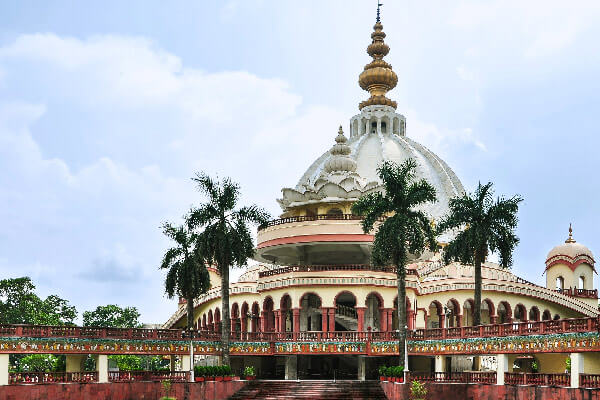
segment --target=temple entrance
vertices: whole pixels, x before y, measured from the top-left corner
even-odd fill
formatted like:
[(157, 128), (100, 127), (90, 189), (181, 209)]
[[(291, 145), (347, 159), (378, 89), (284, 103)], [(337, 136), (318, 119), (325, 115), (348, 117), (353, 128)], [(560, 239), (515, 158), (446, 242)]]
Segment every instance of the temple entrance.
[(319, 356), (312, 356), (298, 355), (298, 379), (311, 380), (323, 379), (332, 380), (335, 372), (335, 378), (341, 380), (354, 380), (358, 379), (358, 358), (355, 356), (339, 356), (335, 355)]

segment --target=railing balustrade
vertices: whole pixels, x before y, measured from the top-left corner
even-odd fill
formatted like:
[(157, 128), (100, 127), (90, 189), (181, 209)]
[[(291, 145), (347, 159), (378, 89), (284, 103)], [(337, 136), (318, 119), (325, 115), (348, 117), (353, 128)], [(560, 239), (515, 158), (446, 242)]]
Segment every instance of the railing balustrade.
[(496, 383), (496, 372), (492, 371), (470, 372), (408, 372), (408, 380), (416, 380), (424, 382), (449, 383), (487, 383), (492, 384)]
[(188, 371), (109, 371), (109, 382), (116, 382), (139, 381), (158, 381), (167, 380), (184, 382), (188, 380)]
[[(284, 267), (271, 269), (259, 272), (259, 278), (263, 278), (273, 276), (290, 273), (303, 272), (313, 272), (336, 271), (362, 271), (377, 272), (396, 273), (396, 268), (392, 266), (379, 266), (364, 264), (349, 264), (345, 265), (308, 265), (286, 266)], [(406, 275), (418, 275), (417, 269), (410, 268), (406, 270)]]
[(96, 382), (98, 379), (98, 372), (9, 372), (9, 384), (30, 384), (53, 383), (63, 383), (74, 382), (81, 383)]
[[(599, 319), (592, 317), (557, 320), (514, 322), (490, 325), (422, 329), (408, 330), (407, 337), (411, 340), (423, 340), (464, 338), (517, 336), (579, 332), (596, 332), (600, 331)], [(176, 329), (130, 329), (116, 328), (41, 326), (24, 325), (0, 325), (0, 337), (51, 338), (118, 339), (149, 340), (174, 340), (189, 341), (183, 337), (184, 330)], [(370, 334), (372, 340), (390, 340), (397, 339), (398, 335), (397, 331), (377, 332), (334, 331), (330, 332), (312, 331), (303, 332), (234, 332), (231, 336), (232, 341), (250, 341), (307, 340), (305, 341), (352, 337), (365, 341)], [(196, 330), (193, 341), (221, 341), (221, 333), (208, 330)], [(336, 314), (356, 318), (357, 314), (355, 308), (338, 305), (336, 309)]]
[(591, 388), (600, 388), (600, 374), (580, 374), (580, 387)]
[[(344, 220), (359, 221), (363, 219), (363, 217), (358, 215), (350, 214), (318, 214), (320, 215), (306, 216), (296, 216), (277, 219), (269, 221), (263, 225), (258, 228), (259, 231), (272, 226), (280, 225), (289, 223), (304, 222), (316, 221), (323, 220)], [(381, 222), (385, 220), (385, 216), (378, 219)]]
[(556, 292), (569, 296), (574, 297), (587, 298), (598, 299), (598, 289), (588, 289), (568, 288), (563, 289), (556, 289)]
[(548, 386), (570, 386), (570, 374), (564, 373), (555, 374), (549, 373), (535, 373), (505, 372), (505, 384), (510, 385), (525, 385)]

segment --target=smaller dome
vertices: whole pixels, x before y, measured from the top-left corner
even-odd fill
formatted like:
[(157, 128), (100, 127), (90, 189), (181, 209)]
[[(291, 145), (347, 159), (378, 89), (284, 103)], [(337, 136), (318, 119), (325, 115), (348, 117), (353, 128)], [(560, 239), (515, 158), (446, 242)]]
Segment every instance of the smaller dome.
[(586, 246), (575, 241), (572, 236), (572, 228), (570, 225), (569, 230), (569, 236), (565, 241), (565, 243), (554, 247), (547, 255), (546, 264), (548, 268), (557, 263), (565, 263), (570, 267), (574, 267), (584, 262), (589, 264), (593, 267), (595, 262), (594, 260), (592, 251)]
[(343, 133), (342, 127), (340, 125), (337, 137), (335, 139), (336, 143), (330, 151), (331, 157), (325, 164), (325, 171), (330, 173), (335, 171), (350, 172), (354, 172), (356, 169), (356, 162), (349, 156), (351, 153), (351, 149), (347, 143), (347, 139)]

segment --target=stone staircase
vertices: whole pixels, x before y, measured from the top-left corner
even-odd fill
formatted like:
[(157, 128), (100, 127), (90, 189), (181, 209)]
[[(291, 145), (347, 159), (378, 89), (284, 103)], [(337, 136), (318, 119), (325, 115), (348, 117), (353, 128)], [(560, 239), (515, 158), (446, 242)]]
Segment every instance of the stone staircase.
[(386, 397), (378, 381), (316, 381), (253, 381), (228, 399), (233, 400), (260, 399), (265, 400), (291, 399), (298, 400), (304, 399), (317, 400), (384, 400)]

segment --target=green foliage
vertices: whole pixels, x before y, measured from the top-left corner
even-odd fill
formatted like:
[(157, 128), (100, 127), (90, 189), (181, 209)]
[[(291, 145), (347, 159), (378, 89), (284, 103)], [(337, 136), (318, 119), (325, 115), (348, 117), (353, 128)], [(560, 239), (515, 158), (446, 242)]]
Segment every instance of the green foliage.
[(512, 265), (512, 254), (519, 241), (515, 233), (518, 221), (517, 215), (519, 204), (523, 199), (517, 195), (509, 199), (499, 197), (494, 201), (492, 182), (483, 185), (479, 183), (475, 193), (454, 198), (449, 201), (449, 212), (440, 223), (438, 229), (440, 233), (452, 230), (459, 230), (458, 235), (445, 247), (444, 258), (447, 263), (454, 260), (467, 264), (475, 265), (475, 282), (474, 325), (480, 325), (481, 295), (481, 266), (490, 251), (499, 253), (501, 266), (507, 268)]
[(99, 306), (93, 311), (85, 311), (83, 314), (83, 326), (106, 327), (133, 328), (140, 328), (142, 325), (139, 321), (140, 314), (136, 307), (122, 307), (110, 304), (105, 306)]
[(245, 377), (252, 376), (252, 377), (256, 375), (256, 374), (255, 370), (253, 366), (248, 366), (244, 368), (244, 373), (243, 373)]
[(18, 360), (18, 364), (16, 367), (17, 372), (56, 372), (64, 370), (64, 359), (62, 363), (59, 357), (53, 355), (43, 354), (30, 354)]
[[(202, 232), (197, 237), (196, 253), (208, 263), (217, 266), (221, 276), (221, 288), (229, 288), (229, 267), (244, 267), (249, 259), (254, 256), (254, 243), (249, 224), (263, 225), (270, 219), (270, 215), (263, 209), (255, 205), (248, 206), (237, 209), (240, 193), (240, 186), (227, 178), (220, 181), (215, 180), (203, 173), (199, 173), (193, 179), (201, 193), (206, 196), (207, 201), (199, 206), (191, 210), (187, 219), (187, 224), (189, 229)], [(222, 324), (223, 364), (229, 364), (230, 307), (228, 291), (224, 291), (222, 297)]]
[(565, 360), (565, 368), (568, 374), (569, 373), (571, 372), (571, 359), (569, 355)]
[(426, 398), (427, 394), (427, 390), (424, 383), (421, 382), (416, 380), (411, 381), (410, 392), (410, 398), (413, 400), (421, 400)]
[(232, 370), (230, 366), (195, 366), (194, 369), (196, 377), (207, 377), (224, 376), (222, 377), (228, 376), (232, 376)]
[(161, 399), (159, 400), (176, 400), (175, 398), (171, 397), (170, 398), (170, 394), (172, 389), (172, 382), (169, 380), (162, 380), (161, 383), (163, 390), (165, 394), (165, 397), (161, 397)]
[(75, 307), (70, 305), (68, 301), (61, 298), (55, 295), (51, 295), (43, 300), (34, 293), (35, 286), (29, 277), (9, 279), (0, 280), (0, 324), (29, 324), (52, 325), (63, 325), (72, 324), (77, 316), (77, 312)]
[(433, 228), (429, 218), (417, 207), (436, 201), (435, 189), (425, 179), (415, 180), (416, 163), (412, 158), (399, 165), (390, 161), (384, 162), (378, 169), (378, 174), (384, 186), (385, 193), (373, 192), (361, 197), (352, 205), (352, 213), (363, 216), (362, 227), (365, 234), (374, 230), (375, 224), (383, 218), (386, 218), (377, 229), (373, 243), (372, 260), (375, 265), (388, 265), (393, 264), (397, 268), (399, 332), (400, 364), (404, 364), (404, 352), (406, 336), (405, 324), (406, 320), (406, 305), (404, 299), (406, 295), (405, 281), (406, 273), (405, 269), (409, 254), (421, 253), (426, 248), (435, 249), (437, 245)]
[(382, 365), (378, 368), (378, 372), (379, 376), (386, 376), (387, 367), (383, 365)]
[(176, 227), (168, 223), (163, 223), (163, 233), (170, 239), (175, 242), (176, 246), (167, 250), (163, 258), (160, 268), (168, 270), (165, 282), (165, 290), (168, 297), (172, 299), (175, 295), (187, 299), (188, 315), (188, 329), (193, 329), (193, 299), (208, 291), (210, 287), (210, 279), (206, 267), (204, 258), (199, 251), (196, 251), (195, 247), (199, 240), (199, 236), (193, 232), (185, 225)]
[(533, 373), (537, 373), (539, 370), (539, 366), (537, 362), (537, 361), (534, 360), (531, 365), (531, 368)]

